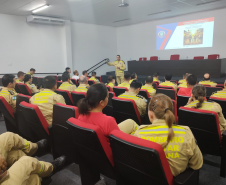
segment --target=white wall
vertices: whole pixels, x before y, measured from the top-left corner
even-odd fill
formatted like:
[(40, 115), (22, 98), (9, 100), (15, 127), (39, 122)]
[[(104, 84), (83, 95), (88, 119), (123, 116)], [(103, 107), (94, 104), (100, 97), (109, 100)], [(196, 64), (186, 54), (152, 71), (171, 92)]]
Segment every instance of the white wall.
[(0, 14), (1, 29), (0, 38), (0, 73), (16, 73), (20, 70), (26, 72), (28, 72), (31, 67), (35, 68), (37, 73), (56, 72), (63, 72), (67, 63), (66, 58), (65, 31), (64, 26), (55, 26), (39, 24), (30, 24), (26, 23), (26, 17), (20, 16), (14, 16), (10, 15)]
[[(194, 56), (205, 56), (205, 58), (210, 54), (220, 54), (220, 58), (226, 58), (226, 54), (225, 50), (226, 46), (226, 36), (225, 31), (226, 23), (224, 15), (226, 14), (226, 9), (221, 9), (217, 10), (197, 13), (165, 19), (152, 21), (134, 25), (122, 27), (117, 28), (117, 51), (122, 57), (126, 61), (132, 59), (137, 60), (141, 57), (145, 57), (150, 58), (150, 56), (159, 56), (161, 60), (165, 59), (168, 60), (171, 54), (180, 54), (180, 59), (186, 59), (187, 55), (189, 59), (193, 59)], [(156, 50), (156, 26), (159, 25), (178, 22), (186, 21), (204, 18), (208, 18), (209, 17), (215, 17), (214, 29), (213, 48), (198, 48), (190, 49), (168, 50)]]
[[(88, 69), (97, 63), (106, 58), (108, 58), (112, 61), (116, 60), (117, 51), (116, 28), (112, 27), (95, 25), (90, 24), (78, 23), (72, 22), (72, 31), (73, 61), (74, 69), (77, 69), (81, 75), (83, 70), (87, 70)], [(109, 71), (114, 71), (115, 69), (114, 67), (110, 67), (106, 64), (100, 68), (96, 70), (97, 74), (97, 76), (105, 74)]]

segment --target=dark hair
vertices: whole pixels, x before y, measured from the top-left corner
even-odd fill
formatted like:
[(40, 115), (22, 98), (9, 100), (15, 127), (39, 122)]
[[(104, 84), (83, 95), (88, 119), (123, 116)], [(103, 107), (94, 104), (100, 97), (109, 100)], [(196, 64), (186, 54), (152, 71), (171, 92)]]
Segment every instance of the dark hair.
[(11, 74), (7, 74), (3, 76), (2, 79), (2, 83), (4, 87), (7, 87), (9, 83), (13, 83), (14, 81), (15, 76)]
[(17, 76), (18, 78), (24, 75), (25, 73), (21, 71), (20, 70), (17, 74)]
[(172, 78), (172, 74), (166, 74), (165, 76), (165, 80), (170, 81)]
[(114, 79), (116, 78), (112, 76), (109, 76), (108, 79), (108, 83), (109, 83)]
[(28, 81), (32, 78), (30, 74), (26, 74), (24, 79), (24, 83), (28, 82)]
[(120, 58), (120, 55), (116, 55), (119, 56)]
[(190, 75), (187, 77), (187, 81), (189, 85), (193, 85), (194, 86), (197, 82), (197, 77), (194, 75)]
[(92, 72), (92, 76), (95, 76), (96, 74), (96, 72)]
[(134, 78), (138, 75), (136, 73), (132, 73), (131, 78), (132, 79), (136, 79)]
[(51, 89), (55, 86), (57, 82), (56, 83), (56, 78), (53, 76), (47, 76), (43, 79), (42, 84), (43, 82), (43, 88)]
[(155, 77), (159, 76), (159, 73), (157, 72), (155, 73), (154, 73), (153, 77)]
[(81, 73), (84, 75), (88, 72), (85, 70)]
[(94, 108), (96, 108), (101, 100), (105, 100), (106, 96), (107, 98), (108, 92), (107, 88), (104, 84), (100, 83), (99, 84), (95, 84), (89, 87), (87, 93), (87, 97), (80, 100), (78, 103), (79, 114), (85, 115), (89, 114), (89, 110), (90, 111)]
[(30, 71), (35, 71), (33, 72), (37, 71), (33, 68), (31, 68)]
[(66, 72), (64, 72), (62, 76), (62, 81), (64, 82), (68, 81), (69, 78), (70, 80), (70, 75)]
[(146, 79), (146, 83), (152, 83), (153, 81), (153, 77), (152, 76), (148, 76)]
[(130, 80), (131, 78), (131, 74), (129, 73), (125, 73), (124, 77), (126, 81), (127, 80)]
[(141, 82), (137, 80), (133, 80), (131, 84), (130, 85), (131, 88), (137, 89), (142, 87), (142, 83)]
[(194, 95), (195, 99), (199, 101), (196, 105), (197, 106), (193, 106), (192, 108), (196, 108), (197, 109), (201, 107), (203, 102), (204, 102), (206, 95), (206, 90), (205, 86), (201, 85), (202, 84), (198, 84), (194, 86), (192, 90), (192, 94)]
[(66, 67), (65, 71), (69, 70), (70, 68), (71, 67)]

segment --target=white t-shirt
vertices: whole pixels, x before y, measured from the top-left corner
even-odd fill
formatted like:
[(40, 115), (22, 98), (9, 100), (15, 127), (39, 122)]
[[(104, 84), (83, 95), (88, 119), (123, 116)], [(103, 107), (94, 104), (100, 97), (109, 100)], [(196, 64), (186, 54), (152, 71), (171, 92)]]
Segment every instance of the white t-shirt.
[(71, 77), (74, 78), (72, 79), (78, 80), (79, 78), (80, 77), (75, 75)]

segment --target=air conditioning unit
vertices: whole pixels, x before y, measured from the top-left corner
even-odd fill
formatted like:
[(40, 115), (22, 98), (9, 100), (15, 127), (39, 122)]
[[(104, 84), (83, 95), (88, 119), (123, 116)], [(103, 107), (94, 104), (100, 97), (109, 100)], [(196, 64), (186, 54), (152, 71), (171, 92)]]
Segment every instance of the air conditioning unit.
[(61, 25), (65, 23), (65, 20), (56, 18), (49, 17), (39, 16), (34, 15), (30, 15), (28, 16), (27, 17), (27, 22), (30, 23), (39, 23), (48, 24)]

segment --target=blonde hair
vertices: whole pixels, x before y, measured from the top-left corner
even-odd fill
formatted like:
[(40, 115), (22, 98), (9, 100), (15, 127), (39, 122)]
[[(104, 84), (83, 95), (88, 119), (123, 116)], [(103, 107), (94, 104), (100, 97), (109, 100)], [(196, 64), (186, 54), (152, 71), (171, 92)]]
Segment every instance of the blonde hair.
[(173, 105), (171, 99), (167, 96), (163, 94), (160, 93), (154, 96), (153, 96), (150, 102), (148, 107), (149, 111), (150, 111), (154, 112), (155, 116), (159, 119), (164, 119), (166, 123), (169, 128), (168, 137), (167, 136), (167, 141), (161, 144), (164, 149), (172, 139), (174, 136), (174, 132), (172, 127), (175, 122), (175, 117), (173, 113)]
[(194, 95), (195, 99), (199, 101), (196, 105), (191, 108), (193, 108), (197, 109), (201, 107), (203, 102), (204, 102), (206, 95), (206, 90), (205, 86), (201, 85), (202, 84), (198, 84), (194, 86), (192, 90), (192, 94)]

